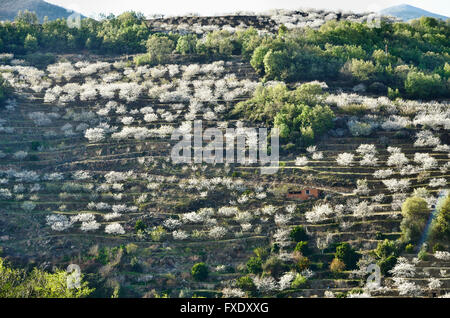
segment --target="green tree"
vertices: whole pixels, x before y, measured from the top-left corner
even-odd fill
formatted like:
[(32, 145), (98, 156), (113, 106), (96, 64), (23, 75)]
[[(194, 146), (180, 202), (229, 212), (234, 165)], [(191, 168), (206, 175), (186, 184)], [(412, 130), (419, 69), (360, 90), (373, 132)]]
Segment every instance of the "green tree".
[(383, 50), (378, 49), (380, 50), (375, 50), (372, 54), (372, 58), (375, 62), (376, 65), (385, 66), (391, 65), (395, 65), (397, 61), (397, 58), (389, 53), (387, 53)]
[(400, 227), (402, 231), (402, 240), (406, 242), (412, 241), (416, 243), (421, 236), (425, 227), (430, 214), (427, 203), (423, 198), (415, 197), (410, 197), (403, 203), (402, 208), (402, 213), (403, 219), (401, 223)]
[(203, 41), (197, 41), (197, 52), (209, 55), (229, 56), (233, 54), (237, 49), (237, 45), (232, 34), (224, 30), (214, 31), (207, 34)]
[(268, 46), (264, 45), (261, 45), (256, 48), (253, 53), (250, 62), (251, 66), (255, 69), (257, 73), (262, 74), (264, 74), (264, 58), (265, 56), (268, 52), (270, 50)]
[[(257, 30), (255, 28), (251, 27), (243, 31), (237, 31), (236, 36), (237, 34), (237, 41), (240, 43), (241, 47), (241, 53), (244, 58), (250, 60), (254, 51), (258, 48), (262, 41), (262, 39), (259, 35)], [(261, 58), (261, 62), (262, 64), (262, 60)]]
[(378, 243), (377, 247), (374, 252), (378, 258), (385, 258), (391, 255), (397, 255), (398, 253), (398, 248), (395, 242), (387, 239), (383, 241)]
[(256, 287), (251, 277), (247, 276), (242, 276), (236, 280), (236, 283), (237, 287), (245, 291), (252, 293), (256, 291)]
[(209, 270), (207, 265), (205, 263), (201, 262), (202, 263), (197, 263), (194, 265), (193, 266), (191, 270), (191, 274), (194, 279), (198, 281), (203, 281), (207, 279), (209, 274)]
[(305, 256), (309, 255), (311, 252), (308, 246), (308, 242), (306, 241), (299, 241), (294, 249), (294, 251), (298, 252)]
[(17, 24), (25, 24), (34, 25), (38, 24), (38, 20), (37, 16), (35, 12), (31, 12), (27, 10), (23, 10), (25, 11), (18, 11), (18, 13), (14, 20)]
[(450, 195), (445, 198), (443, 202), (438, 208), (438, 213), (436, 217), (433, 221), (431, 229), (431, 237), (436, 240), (446, 241), (450, 240)]
[(278, 278), (278, 277), (289, 269), (289, 265), (288, 267), (279, 257), (273, 256), (266, 260), (266, 261), (263, 266), (263, 268), (264, 272), (269, 274), (274, 277)]
[(176, 48), (176, 52), (177, 52), (183, 55), (189, 54), (196, 53), (197, 38), (195, 35), (191, 34), (187, 34), (179, 37), (177, 43)]
[(300, 225), (293, 227), (289, 234), (291, 239), (295, 242), (307, 241), (308, 240), (308, 236), (303, 226)]
[(262, 266), (263, 264), (261, 258), (257, 257), (251, 257), (248, 261), (246, 265), (247, 269), (249, 273), (257, 274), (261, 273), (263, 269)]
[(339, 259), (340, 260), (344, 263), (347, 270), (351, 270), (355, 268), (357, 263), (359, 259), (359, 254), (353, 249), (349, 243), (345, 242), (343, 242), (336, 247), (335, 258)]
[(27, 51), (32, 52), (36, 51), (38, 48), (38, 42), (36, 38), (30, 34), (27, 34), (26, 38), (25, 36), (24, 47)]
[(345, 270), (346, 265), (345, 264), (343, 261), (337, 258), (334, 258), (330, 264), (330, 271), (336, 274), (341, 272), (344, 270)]
[(141, 220), (137, 220), (135, 224), (135, 228), (134, 226), (135, 232), (144, 231), (147, 227), (147, 225)]
[(107, 17), (102, 21), (100, 26), (96, 27), (93, 23), (91, 26), (93, 29), (97, 29), (98, 31), (95, 37), (101, 41), (101, 49), (107, 51), (121, 53), (135, 53), (142, 52), (146, 49), (144, 45), (149, 36), (150, 32), (145, 20), (145, 16), (143, 14), (134, 12), (125, 12), (118, 16), (111, 15)]
[(168, 37), (164, 36), (153, 35), (147, 40), (146, 45), (150, 64), (159, 64), (167, 62), (169, 58), (175, 47), (174, 41)]
[(291, 65), (289, 57), (287, 51), (273, 51), (271, 48), (265, 55), (263, 61), (265, 78), (269, 79), (280, 80), (284, 81), (288, 79), (290, 75), (289, 70), (289, 66)]
[(380, 268), (381, 273), (384, 275), (388, 275), (390, 270), (392, 270), (396, 264), (397, 262), (397, 256), (393, 255), (388, 256), (388, 257), (380, 259), (377, 263), (377, 264)]
[(377, 247), (374, 251), (375, 255), (378, 259), (377, 263), (380, 267), (381, 273), (384, 275), (388, 275), (389, 271), (394, 267), (397, 261), (397, 258), (399, 254), (399, 248), (395, 241), (390, 240), (386, 239), (383, 241), (378, 243)]
[(343, 68), (342, 73), (350, 76), (354, 78), (359, 81), (367, 81), (375, 78), (376, 72), (376, 68), (372, 61), (366, 61), (358, 59), (353, 59), (347, 62)]
[(0, 298), (77, 298), (89, 296), (94, 290), (88, 287), (88, 283), (83, 281), (83, 276), (81, 277), (80, 286), (78, 287), (69, 288), (67, 284), (69, 275), (66, 271), (56, 270), (55, 273), (50, 273), (34, 268), (31, 272), (27, 272), (21, 269), (15, 269), (8, 266), (2, 258), (0, 258)]
[(2, 105), (9, 95), (10, 93), (10, 89), (7, 83), (0, 74), (0, 106)]
[(435, 98), (442, 95), (445, 91), (445, 86), (439, 74), (432, 74), (428, 75), (418, 71), (412, 71), (408, 73), (408, 74), (404, 84), (406, 92), (412, 97), (421, 98)]
[(297, 274), (292, 283), (291, 282), (291, 287), (295, 289), (298, 289), (304, 287), (307, 283), (307, 278), (301, 275), (302, 274)]

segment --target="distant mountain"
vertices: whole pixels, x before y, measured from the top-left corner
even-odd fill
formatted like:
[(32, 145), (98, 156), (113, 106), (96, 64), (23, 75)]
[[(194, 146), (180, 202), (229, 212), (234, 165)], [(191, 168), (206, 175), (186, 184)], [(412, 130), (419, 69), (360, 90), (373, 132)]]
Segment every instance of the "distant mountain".
[(66, 18), (72, 14), (73, 12), (62, 7), (48, 3), (42, 0), (0, 0), (0, 21), (4, 20), (8, 20), (13, 21), (19, 11), (23, 11), (26, 10), (35, 12), (40, 22), (43, 22), (45, 16), (47, 16), (50, 20), (54, 20), (58, 18)]
[(437, 14), (406, 4), (401, 4), (403, 5), (394, 6), (381, 10), (379, 13), (383, 15), (388, 15), (400, 18), (404, 21), (408, 21), (414, 19), (419, 18), (423, 16), (436, 18), (444, 20), (448, 19), (448, 17)]

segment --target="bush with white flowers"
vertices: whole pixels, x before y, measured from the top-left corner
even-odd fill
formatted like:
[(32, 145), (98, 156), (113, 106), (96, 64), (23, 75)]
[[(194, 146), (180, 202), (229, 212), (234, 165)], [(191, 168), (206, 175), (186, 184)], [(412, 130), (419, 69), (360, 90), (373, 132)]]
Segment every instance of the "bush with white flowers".
[(105, 228), (105, 233), (110, 234), (125, 234), (125, 230), (124, 229), (120, 223), (110, 223), (112, 224), (108, 224)]
[(337, 156), (336, 161), (339, 164), (337, 165), (346, 166), (351, 166), (353, 163), (354, 159), (354, 155), (350, 153), (342, 153)]

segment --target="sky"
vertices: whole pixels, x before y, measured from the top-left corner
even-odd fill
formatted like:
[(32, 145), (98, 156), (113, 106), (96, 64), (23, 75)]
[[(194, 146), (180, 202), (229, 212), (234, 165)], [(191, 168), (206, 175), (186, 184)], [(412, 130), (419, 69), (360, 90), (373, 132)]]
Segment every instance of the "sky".
[(112, 13), (116, 15), (129, 10), (141, 12), (148, 16), (155, 14), (174, 15), (181, 15), (191, 13), (197, 13), (201, 15), (210, 15), (244, 11), (260, 12), (272, 9), (290, 9), (307, 8), (328, 9), (359, 12), (376, 11), (392, 6), (402, 4), (409, 4), (441, 15), (450, 16), (450, 1), (446, 0), (373, 0), (366, 1), (360, 0), (218, 0), (164, 0), (160, 1), (148, 0), (44, 0), (81, 13), (86, 16), (97, 18), (100, 13), (108, 14)]

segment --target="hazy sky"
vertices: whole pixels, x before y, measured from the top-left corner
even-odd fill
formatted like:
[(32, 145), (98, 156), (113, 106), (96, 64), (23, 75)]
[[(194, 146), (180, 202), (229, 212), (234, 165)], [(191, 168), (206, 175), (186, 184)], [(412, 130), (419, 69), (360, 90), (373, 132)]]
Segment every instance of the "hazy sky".
[(46, 0), (47, 2), (59, 5), (79, 12), (87, 16), (95, 17), (100, 13), (111, 13), (118, 14), (122, 12), (132, 10), (142, 12), (147, 16), (153, 14), (180, 15), (188, 13), (197, 13), (203, 15), (208, 15), (220, 13), (227, 13), (239, 11), (263, 11), (276, 8), (281, 9), (314, 8), (323, 9), (337, 9), (348, 10), (357, 12), (366, 11), (376, 11), (391, 6), (406, 3), (429, 11), (447, 16), (450, 16), (450, 0), (371, 0), (367, 1), (359, 0), (222, 0), (218, 1), (208, 0), (162, 0), (158, 1), (150, 0)]

